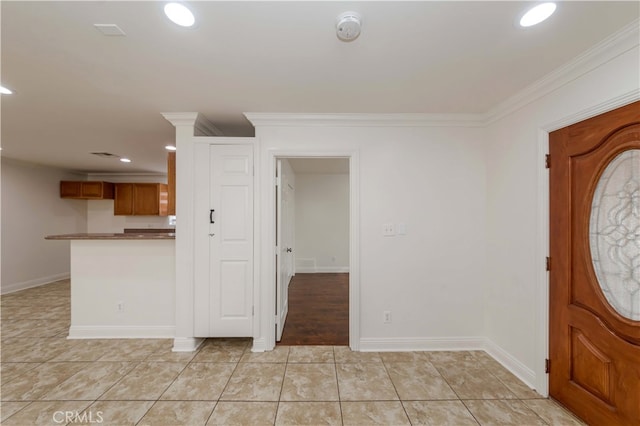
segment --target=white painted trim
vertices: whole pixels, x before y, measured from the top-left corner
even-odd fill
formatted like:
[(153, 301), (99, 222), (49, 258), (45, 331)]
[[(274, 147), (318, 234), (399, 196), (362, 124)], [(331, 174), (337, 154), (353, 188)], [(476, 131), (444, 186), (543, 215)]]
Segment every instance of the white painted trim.
[(308, 113), (259, 113), (245, 112), (245, 117), (255, 126), (292, 126), (311, 127), (315, 126), (344, 127), (482, 127), (484, 117), (479, 114), (427, 114), (415, 113), (381, 114), (353, 113), (332, 114)]
[[(358, 150), (307, 150), (301, 148), (284, 150), (276, 149), (269, 150), (263, 153), (264, 157), (258, 159), (266, 167), (261, 174), (263, 182), (271, 182), (270, 176), (275, 176), (276, 158), (305, 158), (309, 157), (330, 158), (350, 158), (350, 253), (349, 300), (349, 322), (350, 348), (355, 351), (359, 350), (360, 340), (360, 314), (359, 235), (359, 156)], [(275, 246), (275, 186), (266, 184), (260, 188), (261, 194), (259, 198), (263, 201), (260, 217), (264, 220), (264, 237), (260, 244), (261, 253), (260, 260), (262, 269), (261, 274), (262, 289), (260, 295), (260, 305), (265, 307), (260, 312), (256, 314), (259, 318), (261, 335), (254, 337), (254, 351), (259, 351), (258, 342), (260, 338), (265, 350), (272, 350), (275, 346), (275, 319), (273, 303), (276, 299), (275, 265), (272, 260), (273, 250)]]
[(200, 113), (194, 112), (170, 112), (168, 113), (161, 113), (162, 116), (173, 125), (176, 127), (181, 126), (187, 126), (194, 127), (199, 114)]
[(549, 254), (549, 170), (545, 168), (545, 158), (549, 151), (548, 132), (539, 129), (538, 135), (537, 160), (538, 164), (537, 171), (537, 203), (538, 207), (536, 225), (537, 235), (535, 254), (535, 260), (537, 267), (535, 302), (537, 306), (534, 310), (535, 317), (534, 330), (535, 353), (534, 364), (534, 380), (528, 382), (543, 396), (548, 396), (548, 376), (545, 370), (545, 361), (548, 357), (548, 325), (549, 313), (548, 309), (549, 289), (548, 273), (546, 269), (546, 258)]
[(266, 346), (265, 339), (261, 338), (253, 340), (253, 344), (251, 350), (253, 352), (265, 352), (266, 350)]
[(68, 272), (53, 275), (22, 282), (14, 283), (3, 285), (1, 290), (3, 295), (34, 287), (38, 287), (43, 285), (70, 278), (70, 273)]
[(175, 335), (175, 326), (70, 326), (68, 339), (105, 339), (128, 338), (173, 338)]
[(204, 343), (205, 339), (197, 338), (175, 338), (173, 347), (171, 352), (192, 352), (196, 350)]
[(112, 177), (120, 177), (124, 176), (131, 177), (139, 177), (162, 178), (166, 178), (168, 173), (143, 173), (145, 172), (133, 173), (111, 172), (106, 173), (87, 173), (86, 176), (88, 180), (98, 180), (107, 178)]
[(223, 132), (217, 128), (214, 124), (205, 117), (203, 115), (199, 114), (194, 126), (194, 136), (216, 136), (220, 137), (224, 136)]
[(436, 337), (432, 338), (360, 338), (360, 351), (366, 352), (423, 351), (449, 351), (472, 350), (483, 350), (485, 347), (485, 339), (481, 337)]
[(296, 273), (347, 273), (351, 270), (348, 266), (344, 267), (331, 267), (333, 266), (325, 267), (321, 267), (316, 266), (316, 267), (296, 267)]
[(536, 373), (517, 360), (517, 359), (490, 340), (488, 339), (484, 339), (484, 345), (483, 349), (492, 357), (531, 388), (534, 389), (543, 396), (546, 396), (546, 390), (544, 394), (536, 389), (534, 385), (536, 382)]
[(637, 19), (615, 33), (603, 40), (572, 60), (509, 98), (487, 112), (483, 120), (484, 125), (488, 125), (514, 112), (532, 102), (547, 95), (552, 92), (600, 66), (612, 60), (640, 44), (640, 20)]
[(546, 258), (549, 254), (549, 173), (544, 167), (544, 156), (548, 153), (549, 145), (549, 133), (562, 128), (640, 100), (640, 90), (633, 90), (601, 103), (568, 115), (559, 119), (541, 126), (538, 131), (537, 160), (540, 164), (537, 179), (537, 194), (538, 208), (536, 224), (538, 238), (536, 244), (536, 257), (535, 261), (538, 266), (535, 306), (535, 329), (534, 333), (536, 362), (533, 373), (534, 377), (530, 382), (542, 396), (548, 396), (548, 375), (545, 371), (544, 361), (549, 355), (549, 289), (548, 274), (545, 270)]
[(553, 122), (545, 124), (541, 129), (547, 133), (551, 132), (588, 119), (640, 100), (640, 87), (639, 89), (635, 89), (612, 98), (606, 101), (562, 118)]

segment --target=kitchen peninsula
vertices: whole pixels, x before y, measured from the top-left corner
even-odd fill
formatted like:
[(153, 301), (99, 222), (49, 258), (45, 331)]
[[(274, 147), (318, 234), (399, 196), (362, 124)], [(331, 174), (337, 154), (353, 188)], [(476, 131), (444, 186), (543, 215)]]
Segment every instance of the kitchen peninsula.
[(122, 233), (84, 233), (46, 236), (47, 240), (70, 240), (71, 300), (71, 324), (68, 337), (72, 339), (99, 338), (172, 338), (175, 334), (175, 232), (126, 232)]

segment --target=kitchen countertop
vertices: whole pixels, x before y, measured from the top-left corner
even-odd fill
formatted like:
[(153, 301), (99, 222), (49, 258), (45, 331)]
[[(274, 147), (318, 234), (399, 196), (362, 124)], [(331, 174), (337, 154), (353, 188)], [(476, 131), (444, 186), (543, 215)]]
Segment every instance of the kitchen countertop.
[(126, 233), (83, 233), (67, 234), (46, 236), (45, 239), (50, 240), (160, 240), (175, 239), (175, 233), (160, 232), (156, 233), (133, 233), (130, 232)]

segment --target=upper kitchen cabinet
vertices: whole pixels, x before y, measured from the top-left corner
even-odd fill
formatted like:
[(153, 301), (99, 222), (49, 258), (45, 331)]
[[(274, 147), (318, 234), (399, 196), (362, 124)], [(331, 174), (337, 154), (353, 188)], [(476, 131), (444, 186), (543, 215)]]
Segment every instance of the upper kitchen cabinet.
[(168, 155), (168, 211), (168, 215), (176, 215), (176, 152), (169, 152)]
[(158, 216), (166, 216), (168, 213), (168, 189), (167, 184), (155, 183), (115, 183), (114, 215), (135, 215)]
[(60, 181), (60, 198), (86, 199), (114, 199), (114, 184), (109, 182), (95, 181)]

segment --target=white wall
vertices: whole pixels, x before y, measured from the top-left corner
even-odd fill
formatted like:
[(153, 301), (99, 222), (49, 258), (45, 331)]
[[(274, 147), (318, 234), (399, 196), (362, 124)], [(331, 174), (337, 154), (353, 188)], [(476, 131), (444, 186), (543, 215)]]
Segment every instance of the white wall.
[(71, 326), (69, 332), (69, 338), (96, 338), (173, 337), (175, 328), (176, 293), (175, 288), (175, 240), (72, 240), (71, 244), (73, 279), (71, 283)]
[(1, 170), (2, 202), (2, 226), (1, 292), (5, 293), (42, 284), (60, 279), (67, 278), (70, 270), (68, 241), (51, 241), (43, 239), (46, 235), (85, 232), (87, 227), (86, 201), (61, 199), (59, 193), (59, 181), (76, 179), (80, 176), (65, 171), (11, 160), (3, 157)]
[[(489, 126), (486, 133), (487, 145), (487, 186), (488, 278), (486, 286), (485, 317), (485, 334), (491, 342), (534, 374), (538, 390), (546, 387), (543, 367), (546, 347), (546, 280), (543, 257), (547, 250), (548, 230), (545, 226), (548, 213), (546, 193), (547, 173), (544, 167), (544, 154), (548, 146), (545, 137), (559, 120), (564, 122), (560, 127), (571, 124), (571, 118), (591, 108), (605, 105), (615, 98), (638, 97), (640, 82), (640, 56), (636, 38), (636, 46), (537, 100), (510, 114)], [(588, 118), (584, 116), (572, 122)]]
[[(458, 343), (469, 337), (483, 336), (483, 297), (485, 277), (485, 230), (486, 224), (485, 149), (482, 139), (483, 129), (444, 127), (405, 127), (279, 126), (256, 126), (256, 137), (260, 140), (261, 164), (268, 164), (269, 151), (278, 150), (320, 153), (330, 151), (358, 150), (359, 170), (352, 169), (350, 173), (359, 173), (359, 196), (360, 270), (360, 325), (361, 342), (366, 341), (369, 349), (375, 344), (393, 344), (399, 339), (417, 348), (432, 341), (445, 345)], [(407, 235), (384, 238), (382, 234), (383, 223), (402, 223), (407, 225)], [(262, 312), (273, 312), (272, 302), (264, 292)], [(383, 313), (386, 309), (392, 311), (392, 324), (383, 324)], [(261, 182), (268, 182), (270, 172), (266, 166), (261, 169)], [(271, 333), (268, 328), (260, 333)]]
[[(126, 228), (169, 228), (169, 218), (166, 216), (116, 216), (113, 214), (114, 208), (114, 200), (87, 200), (87, 232), (96, 233), (110, 232), (120, 233)], [(137, 175), (115, 174), (99, 175), (101, 174), (90, 174), (87, 180), (101, 180), (115, 183), (120, 182), (140, 182), (166, 183), (167, 179), (166, 175)]]
[(349, 174), (315, 174), (297, 173), (295, 191), (295, 228), (296, 272), (349, 272)]

